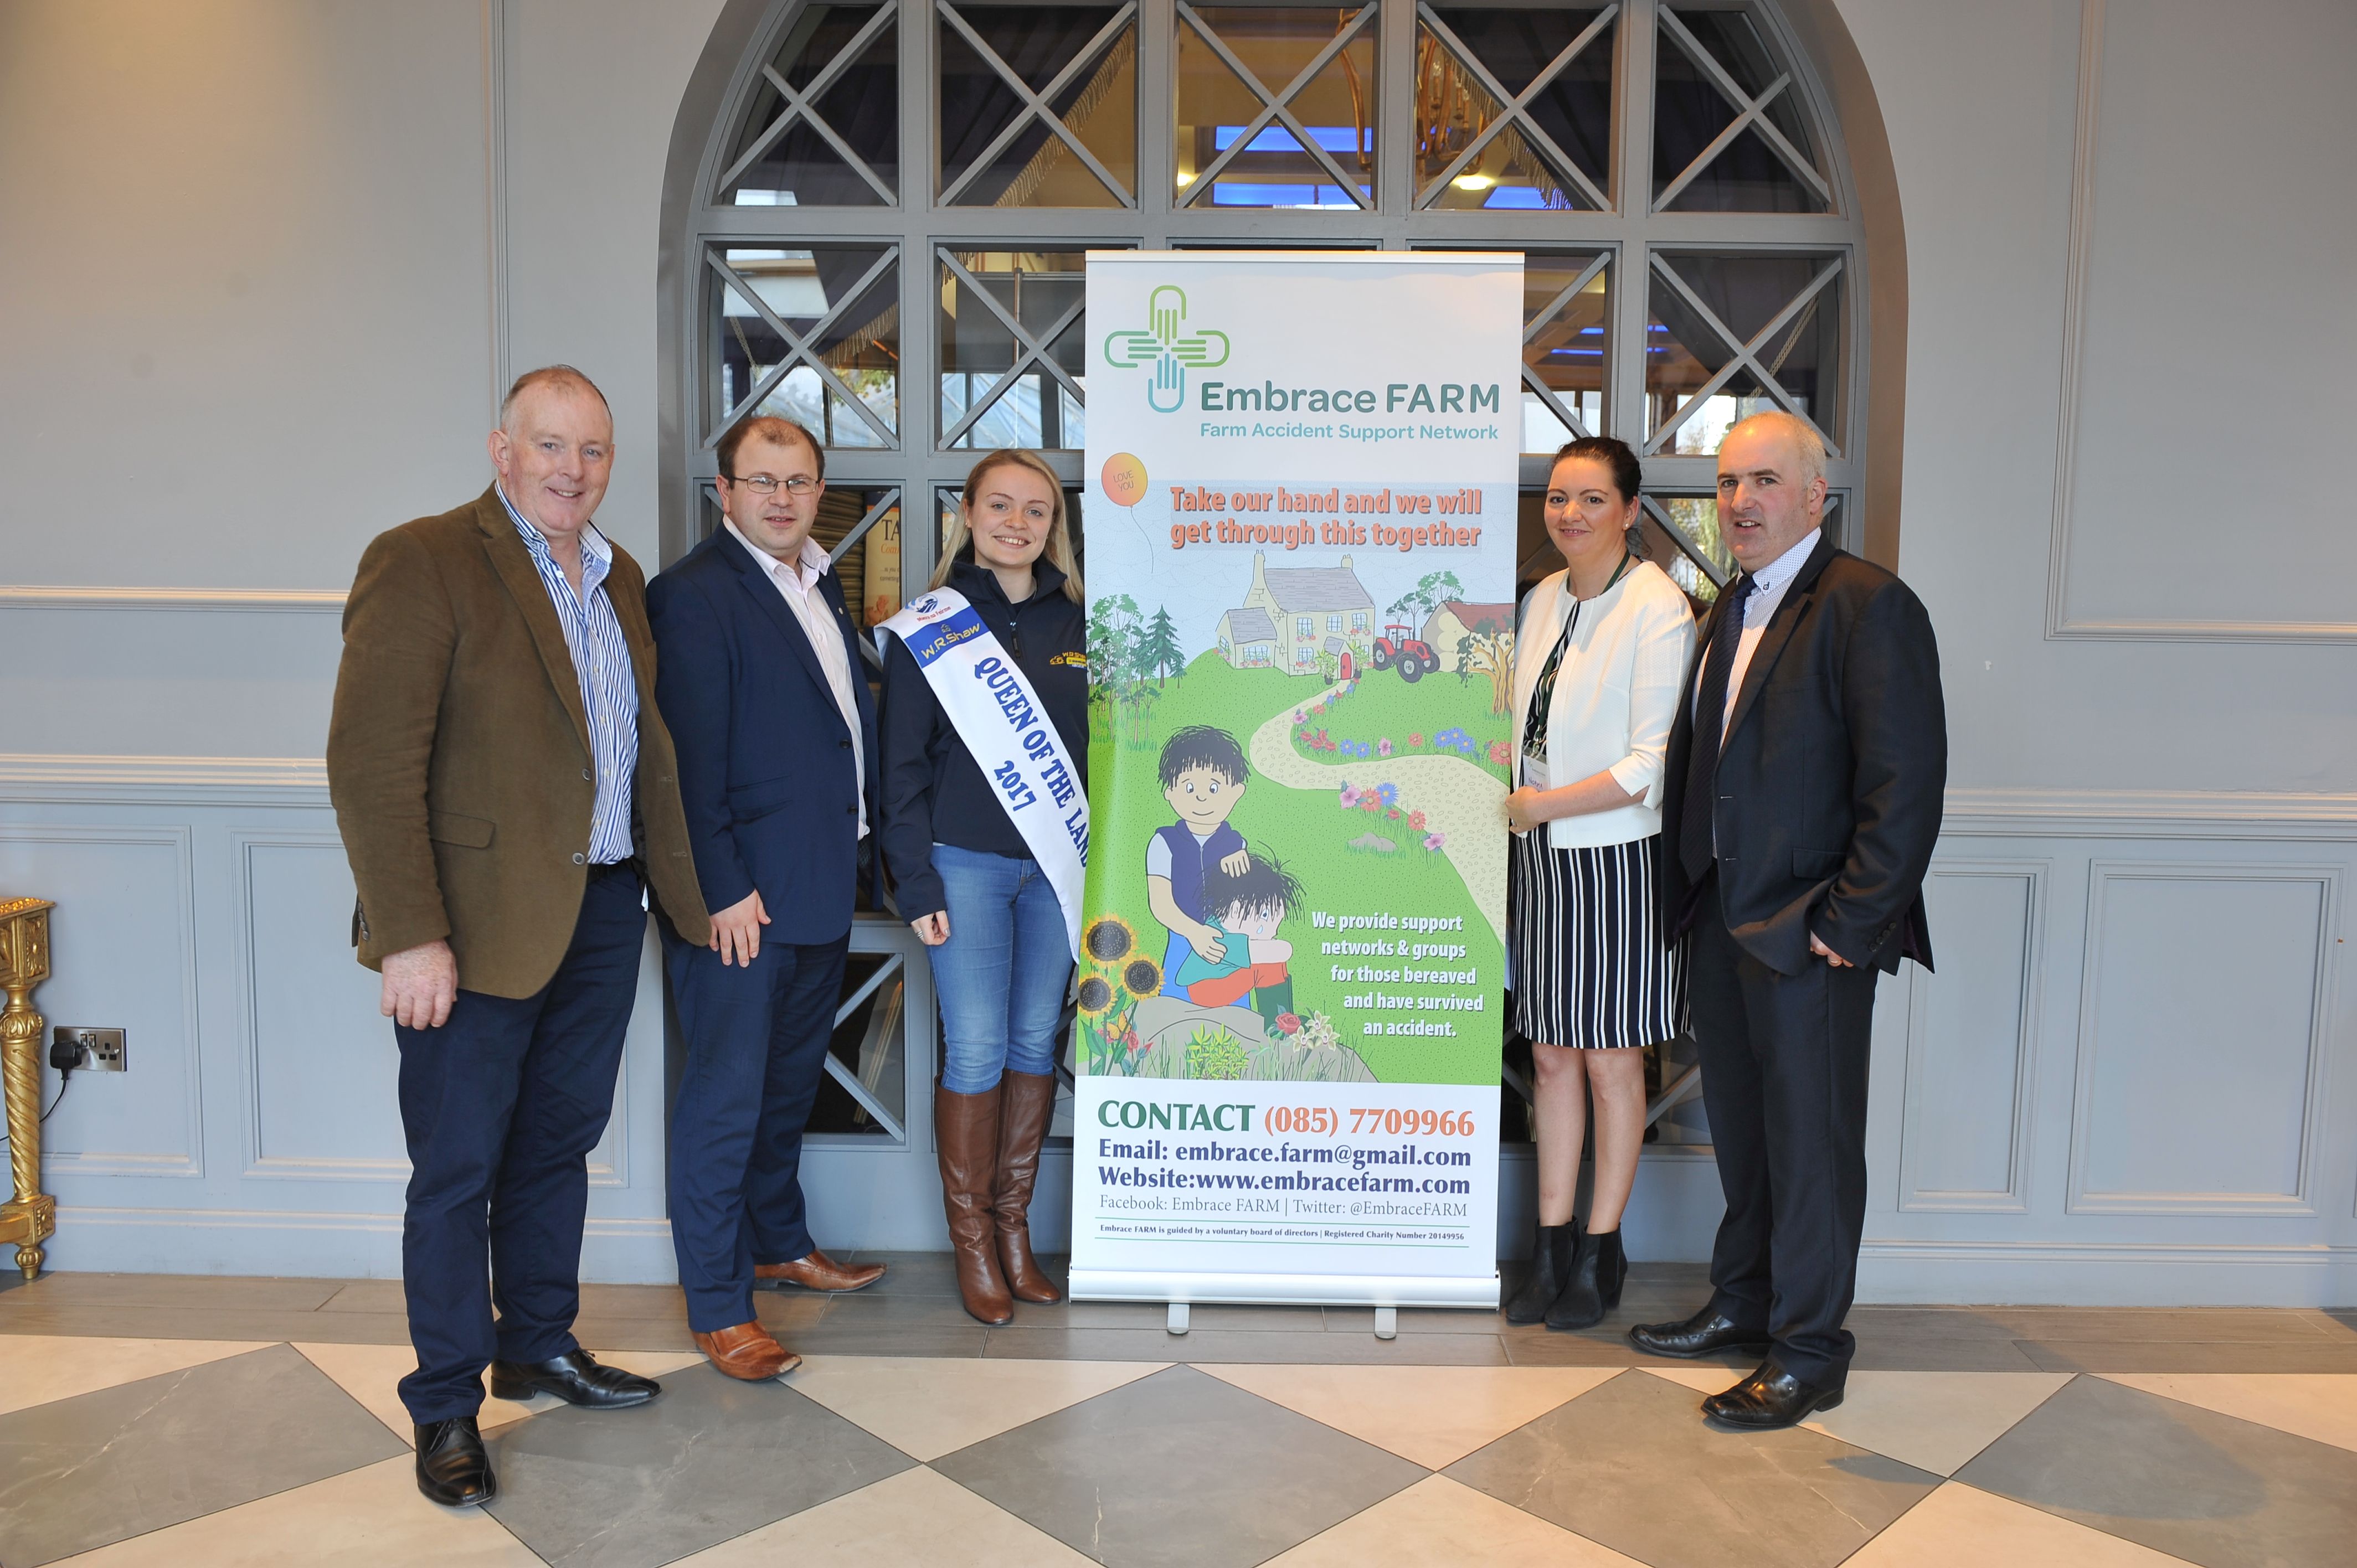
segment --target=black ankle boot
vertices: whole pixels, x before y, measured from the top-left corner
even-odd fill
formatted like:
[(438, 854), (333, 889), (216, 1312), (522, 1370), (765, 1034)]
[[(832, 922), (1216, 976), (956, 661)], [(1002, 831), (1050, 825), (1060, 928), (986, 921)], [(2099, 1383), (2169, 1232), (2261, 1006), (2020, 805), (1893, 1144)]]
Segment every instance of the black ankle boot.
[(1539, 1322), (1546, 1316), (1550, 1305), (1562, 1292), (1580, 1247), (1580, 1227), (1576, 1218), (1560, 1226), (1538, 1226), (1528, 1275), (1520, 1289), (1508, 1300), (1503, 1310), (1508, 1324), (1525, 1325)]
[(1552, 1330), (1568, 1331), (1590, 1327), (1601, 1321), (1607, 1311), (1618, 1305), (1628, 1266), (1618, 1229), (1610, 1232), (1584, 1234), (1565, 1288), (1544, 1313), (1545, 1326)]

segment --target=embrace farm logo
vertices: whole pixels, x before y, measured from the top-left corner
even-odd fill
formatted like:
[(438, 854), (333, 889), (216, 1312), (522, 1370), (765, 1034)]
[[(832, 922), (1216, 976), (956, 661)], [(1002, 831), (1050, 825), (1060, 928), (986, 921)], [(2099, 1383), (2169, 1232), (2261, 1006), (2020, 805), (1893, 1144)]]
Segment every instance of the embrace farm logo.
[(1105, 362), (1114, 369), (1151, 368), (1146, 397), (1150, 408), (1164, 413), (1180, 411), (1186, 404), (1186, 369), (1211, 369), (1226, 364), (1231, 348), (1227, 334), (1211, 328), (1187, 333), (1183, 327), (1189, 307), (1184, 291), (1171, 285), (1157, 285), (1149, 297), (1147, 330), (1116, 330), (1108, 335), (1104, 347)]

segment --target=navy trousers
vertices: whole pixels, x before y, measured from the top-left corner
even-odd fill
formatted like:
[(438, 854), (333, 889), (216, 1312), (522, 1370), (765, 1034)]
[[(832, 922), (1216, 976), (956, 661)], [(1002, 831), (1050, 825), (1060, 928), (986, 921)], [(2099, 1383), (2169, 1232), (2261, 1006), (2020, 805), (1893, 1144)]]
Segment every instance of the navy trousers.
[(1704, 1098), (1727, 1208), (1716, 1238), (1710, 1269), (1714, 1306), (1733, 1322), (1770, 1336), (1774, 1359), (1787, 1370), (1814, 1382), (1846, 1376), (1856, 1339), (1842, 1325), (1852, 1304), (1867, 1188), (1865, 1141), (1871, 1015), (1878, 972), (1870, 968), (1835, 968), (1814, 957), (1799, 975), (1781, 975), (1743, 950), (1727, 929), (1714, 886), (1704, 897), (1694, 934), (1690, 977), (1691, 1027), (1699, 1050)]
[(692, 1330), (706, 1333), (753, 1321), (753, 1266), (798, 1260), (813, 1251), (798, 1172), (802, 1145), (832, 1036), (849, 938), (807, 945), (764, 941), (750, 965), (726, 964), (709, 947), (693, 946), (665, 932), (666, 962), (687, 1054), (673, 1105), (669, 1160), (669, 1207), (677, 1262)]
[(592, 870), (570, 948), (549, 984), (532, 997), (511, 1000), (461, 989), (441, 1028), (395, 1028), (400, 1049), (399, 1098), (413, 1176), (408, 1187), (403, 1243), (404, 1295), (418, 1368), (399, 1384), (404, 1403), (419, 1424), (474, 1414), (483, 1400), (482, 1374), (492, 1359), (533, 1363), (576, 1349), (571, 1329), (579, 1307), (578, 1268), (587, 1204), (587, 1155), (599, 1141), (609, 1117), (627, 1026), (632, 1011), (647, 918), (637, 876), (627, 868)]

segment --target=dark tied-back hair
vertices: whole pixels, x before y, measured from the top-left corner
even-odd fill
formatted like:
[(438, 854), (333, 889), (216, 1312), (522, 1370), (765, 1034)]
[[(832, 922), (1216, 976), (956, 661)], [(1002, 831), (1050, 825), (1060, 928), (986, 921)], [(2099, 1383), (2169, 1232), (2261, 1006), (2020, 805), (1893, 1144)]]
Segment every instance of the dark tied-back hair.
[(1297, 879), (1277, 862), (1256, 852), (1250, 855), (1245, 871), (1232, 875), (1213, 865), (1206, 866), (1201, 886), (1202, 907), (1209, 913), (1219, 914), (1240, 906), (1254, 915), (1298, 908), (1303, 892)]
[(1635, 499), (1642, 489), (1642, 473), (1639, 458), (1626, 443), (1612, 437), (1587, 436), (1566, 443), (1555, 455), (1555, 464), (1568, 458), (1582, 458), (1600, 462), (1608, 467), (1623, 503)]
[(757, 435), (775, 445), (785, 446), (799, 441), (812, 453), (817, 478), (823, 484), (825, 472), (824, 448), (812, 432), (797, 421), (777, 415), (752, 415), (739, 421), (723, 435), (715, 449), (720, 474), (733, 481), (737, 478), (735, 460), (744, 443)]
[(1246, 782), (1250, 773), (1242, 748), (1230, 734), (1215, 727), (1200, 725), (1180, 729), (1172, 735), (1161, 751), (1158, 768), (1160, 787), (1167, 791), (1185, 771), (1196, 768), (1207, 768), (1225, 778), (1232, 785)]

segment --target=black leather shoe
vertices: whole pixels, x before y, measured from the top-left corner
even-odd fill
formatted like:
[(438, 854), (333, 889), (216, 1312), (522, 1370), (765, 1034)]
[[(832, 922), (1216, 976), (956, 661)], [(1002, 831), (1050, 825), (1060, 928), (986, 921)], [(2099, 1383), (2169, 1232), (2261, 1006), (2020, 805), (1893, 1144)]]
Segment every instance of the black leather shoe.
[(1608, 1312), (1619, 1305), (1628, 1268), (1618, 1229), (1602, 1234), (1589, 1232), (1583, 1236), (1565, 1287), (1544, 1315), (1546, 1328), (1555, 1331), (1580, 1331), (1600, 1323)]
[(496, 1497), (496, 1484), (474, 1415), (415, 1425), (415, 1473), (420, 1492), (432, 1502), (453, 1508), (479, 1506)]
[(1744, 1430), (1774, 1430), (1798, 1425), (1813, 1413), (1839, 1406), (1843, 1400), (1846, 1384), (1841, 1380), (1819, 1383), (1800, 1379), (1770, 1359), (1731, 1389), (1703, 1400), (1700, 1409), (1715, 1423)]
[(494, 1397), (514, 1401), (529, 1400), (537, 1392), (546, 1392), (574, 1405), (595, 1409), (622, 1408), (645, 1403), (661, 1391), (656, 1380), (598, 1364), (587, 1349), (578, 1349), (563, 1356), (533, 1364), (494, 1361), (490, 1369), (490, 1390)]
[(1764, 1354), (1771, 1341), (1764, 1330), (1743, 1329), (1713, 1307), (1706, 1306), (1684, 1322), (1642, 1325), (1632, 1327), (1628, 1334), (1632, 1344), (1650, 1354), (1674, 1359), (1695, 1359), (1730, 1348)]
[(1519, 1290), (1504, 1303), (1503, 1311), (1507, 1324), (1526, 1325), (1540, 1322), (1564, 1287), (1580, 1244), (1580, 1226), (1576, 1217), (1562, 1226), (1537, 1226), (1530, 1270)]

